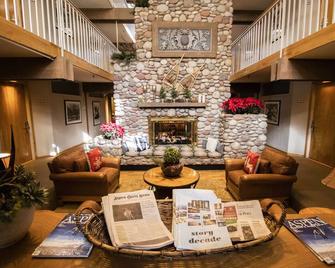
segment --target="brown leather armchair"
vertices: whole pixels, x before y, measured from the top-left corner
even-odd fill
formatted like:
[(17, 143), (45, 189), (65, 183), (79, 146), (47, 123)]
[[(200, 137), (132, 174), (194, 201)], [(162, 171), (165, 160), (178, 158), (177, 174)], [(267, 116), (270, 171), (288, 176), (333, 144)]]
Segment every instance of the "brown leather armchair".
[(102, 196), (115, 192), (119, 185), (120, 167), (120, 159), (113, 157), (102, 157), (102, 166), (97, 172), (90, 172), (84, 151), (82, 145), (78, 145), (64, 151), (56, 157), (48, 165), (51, 173), (49, 178), (54, 182), (57, 199), (61, 202), (66, 201), (84, 201), (88, 199), (97, 201), (101, 201)]
[(298, 167), (298, 163), (293, 158), (282, 152), (275, 149), (269, 148), (267, 146), (261, 155), (261, 160), (259, 168), (259, 173), (255, 174), (247, 174), (243, 169), (245, 159), (225, 159), (226, 179), (226, 187), (236, 200), (245, 200), (256, 199), (271, 198), (281, 200), (285, 200), (289, 198), (293, 183), (297, 181), (296, 172)]

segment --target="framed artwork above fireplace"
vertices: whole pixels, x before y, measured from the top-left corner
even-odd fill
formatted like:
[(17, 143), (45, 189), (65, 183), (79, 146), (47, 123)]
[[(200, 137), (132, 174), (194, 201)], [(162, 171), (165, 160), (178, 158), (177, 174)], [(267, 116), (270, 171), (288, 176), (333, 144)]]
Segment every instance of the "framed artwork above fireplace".
[(152, 40), (153, 45), (152, 50), (153, 57), (177, 57), (206, 58), (216, 58), (217, 52), (217, 39), (218, 27), (217, 23), (201, 22), (174, 22), (156, 21), (152, 23)]
[(185, 144), (189, 144), (191, 145), (197, 143), (197, 118), (193, 117), (148, 117), (149, 129), (149, 142), (153, 145), (166, 145)]

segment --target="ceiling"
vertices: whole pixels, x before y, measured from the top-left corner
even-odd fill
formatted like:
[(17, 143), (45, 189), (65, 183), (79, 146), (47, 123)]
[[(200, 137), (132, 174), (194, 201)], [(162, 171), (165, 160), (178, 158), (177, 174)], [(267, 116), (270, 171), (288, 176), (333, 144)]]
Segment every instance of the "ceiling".
[(274, 1), (275, 0), (233, 0), (233, 6), (234, 10), (264, 10), (271, 5)]

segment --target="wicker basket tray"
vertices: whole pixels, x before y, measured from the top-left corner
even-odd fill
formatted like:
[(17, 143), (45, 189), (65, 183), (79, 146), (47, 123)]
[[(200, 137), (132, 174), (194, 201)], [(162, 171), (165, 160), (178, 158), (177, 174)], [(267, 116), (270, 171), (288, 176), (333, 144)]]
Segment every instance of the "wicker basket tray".
[[(91, 202), (89, 206), (85, 206), (85, 202), (78, 210), (77, 215), (88, 210), (94, 214), (92, 218), (83, 226), (78, 225), (89, 241), (95, 246), (104, 250), (110, 253), (115, 253), (126, 256), (130, 256), (166, 259), (173, 259), (189, 257), (195, 257), (212, 254), (216, 254), (226, 252), (243, 249), (263, 243), (272, 239), (277, 235), (286, 217), (286, 212), (284, 207), (281, 202), (268, 199), (261, 201), (262, 209), (266, 224), (271, 232), (269, 235), (251, 241), (234, 243), (233, 246), (226, 247), (213, 250), (178, 250), (172, 245), (160, 249), (150, 250), (140, 250), (114, 247), (110, 241), (103, 212), (96, 209), (101, 207), (97, 204), (93, 207)], [(157, 200), (158, 209), (159, 209), (162, 220), (169, 230), (171, 230), (172, 220), (172, 200)]]

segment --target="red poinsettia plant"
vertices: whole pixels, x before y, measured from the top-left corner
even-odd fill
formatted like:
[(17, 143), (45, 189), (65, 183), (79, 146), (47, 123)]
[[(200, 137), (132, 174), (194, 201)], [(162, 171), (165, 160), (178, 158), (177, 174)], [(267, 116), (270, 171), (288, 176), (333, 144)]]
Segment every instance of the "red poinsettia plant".
[(264, 108), (264, 106), (262, 102), (258, 99), (251, 97), (247, 97), (249, 98), (231, 98), (225, 101), (221, 104), (221, 108), (227, 113), (234, 114), (244, 114), (248, 113), (253, 114), (258, 114), (262, 112)]
[(100, 130), (103, 134), (106, 139), (111, 139), (111, 140), (123, 137), (125, 132), (124, 128), (121, 125), (111, 122), (107, 123), (105, 123), (100, 125)]

